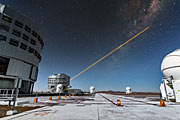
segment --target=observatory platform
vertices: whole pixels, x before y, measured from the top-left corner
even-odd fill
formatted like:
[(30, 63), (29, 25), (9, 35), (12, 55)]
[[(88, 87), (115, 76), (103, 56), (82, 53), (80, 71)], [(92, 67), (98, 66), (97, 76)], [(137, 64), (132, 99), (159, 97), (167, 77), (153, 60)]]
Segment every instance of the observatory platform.
[[(176, 120), (180, 119), (180, 110), (179, 112), (180, 105), (176, 103), (168, 102), (166, 103), (166, 107), (159, 107), (159, 96), (147, 96), (149, 97), (135, 96), (131, 95), (129, 96), (104, 94), (103, 93), (99, 93), (94, 96), (79, 96), (65, 97), (67, 98), (61, 97), (61, 100), (57, 100), (57, 96), (53, 96), (53, 100), (48, 100), (47, 101), (48, 97), (41, 98), (39, 99), (39, 103), (32, 105), (42, 105), (43, 103), (47, 103), (49, 104), (41, 108), (30, 111), (25, 112), (15, 115), (3, 118), (2, 120), (6, 120), (10, 119), (17, 120), (23, 119), (21, 120), (78, 120), (121, 120), (119, 119), (127, 120), (131, 120), (133, 119), (138, 120), (142, 119), (143, 120)], [(112, 102), (116, 103), (117, 99), (121, 99), (122, 106), (117, 106)], [(23, 99), (31, 99), (32, 101), (32, 98), (20, 98)]]

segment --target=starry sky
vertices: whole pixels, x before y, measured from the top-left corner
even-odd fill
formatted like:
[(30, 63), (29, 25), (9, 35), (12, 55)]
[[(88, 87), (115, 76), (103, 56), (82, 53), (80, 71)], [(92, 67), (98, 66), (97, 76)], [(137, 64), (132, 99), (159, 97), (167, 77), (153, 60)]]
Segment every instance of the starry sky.
[(180, 0), (99, 0), (0, 0), (1, 3), (6, 4), (29, 17), (38, 24), (39, 24), (44, 32), (44, 41), (45, 45), (42, 54), (42, 60), (39, 66), (38, 80), (35, 84), (35, 90), (41, 91), (47, 89), (48, 76), (57, 73), (64, 73), (72, 77), (74, 76), (100, 58), (148, 26), (151, 26), (150, 29), (99, 63), (81, 75), (71, 81), (71, 86), (74, 88), (79, 88), (83, 90), (88, 90), (91, 85), (95, 86), (96, 90), (104, 90), (125, 91), (126, 86), (130, 86), (133, 91), (159, 92), (159, 86), (163, 75), (160, 70), (162, 60), (165, 55), (179, 48), (180, 48)]

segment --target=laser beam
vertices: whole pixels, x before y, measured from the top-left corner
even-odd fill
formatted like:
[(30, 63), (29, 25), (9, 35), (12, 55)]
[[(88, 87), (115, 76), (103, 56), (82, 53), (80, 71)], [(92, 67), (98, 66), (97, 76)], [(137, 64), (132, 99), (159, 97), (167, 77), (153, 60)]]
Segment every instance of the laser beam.
[(89, 66), (85, 69), (83, 70), (79, 73), (70, 79), (72, 80), (80, 75), (86, 71), (91, 68), (98, 63), (113, 53), (128, 43), (137, 37), (144, 32), (150, 28), (150, 26), (148, 26), (148, 27), (138, 33), (128, 40), (122, 44), (120, 45), (116, 48), (101, 58)]

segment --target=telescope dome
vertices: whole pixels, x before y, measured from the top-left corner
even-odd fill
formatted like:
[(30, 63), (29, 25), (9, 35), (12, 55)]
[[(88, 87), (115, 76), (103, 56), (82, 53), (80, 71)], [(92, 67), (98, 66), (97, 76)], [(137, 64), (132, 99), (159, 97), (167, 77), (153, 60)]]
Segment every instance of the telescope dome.
[(180, 80), (180, 49), (178, 49), (176, 50), (164, 57), (164, 58), (161, 65), (161, 70), (166, 78), (171, 77), (173, 77), (174, 80)]

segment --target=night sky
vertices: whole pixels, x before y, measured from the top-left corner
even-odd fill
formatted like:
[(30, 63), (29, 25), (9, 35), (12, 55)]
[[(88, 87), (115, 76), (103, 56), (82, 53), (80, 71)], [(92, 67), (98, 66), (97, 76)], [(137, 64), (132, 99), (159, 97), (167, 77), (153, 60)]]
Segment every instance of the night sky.
[(144, 91), (159, 92), (159, 86), (163, 76), (160, 70), (161, 62), (164, 56), (170, 52), (180, 48), (180, 0), (0, 0), (1, 3), (6, 4), (29, 17), (38, 24), (39, 24), (44, 32), (44, 41), (45, 45), (42, 54), (42, 60), (39, 67), (38, 81), (35, 84), (35, 90), (47, 90), (47, 83), (49, 75), (57, 73), (64, 73), (72, 77), (74, 76), (100, 58), (145, 28), (151, 25), (151, 28), (141, 35), (87, 71), (70, 82), (73, 88), (80, 88), (87, 91), (91, 85), (95, 86), (96, 90), (108, 90), (125, 91), (126, 86), (130, 86), (133, 91)]

